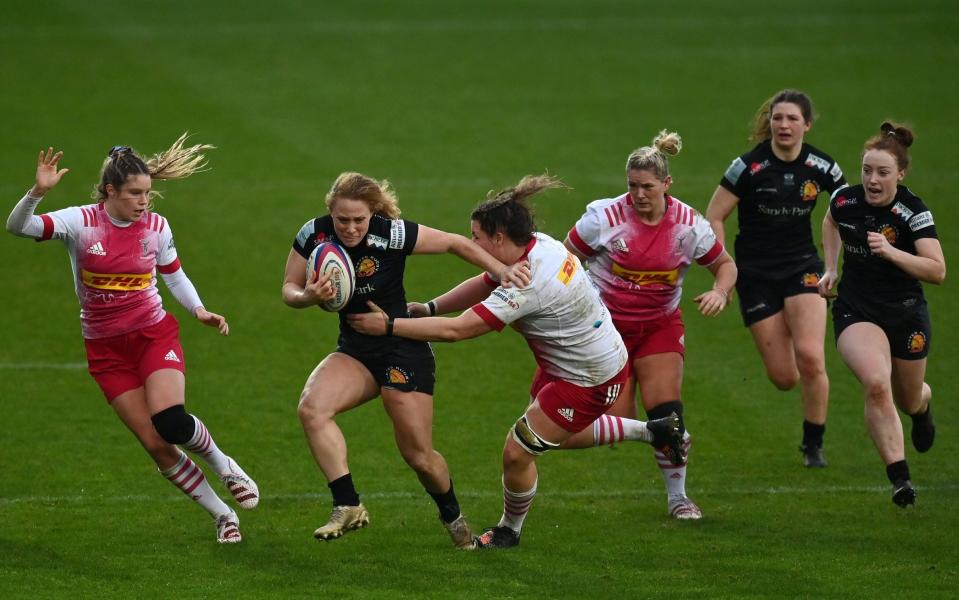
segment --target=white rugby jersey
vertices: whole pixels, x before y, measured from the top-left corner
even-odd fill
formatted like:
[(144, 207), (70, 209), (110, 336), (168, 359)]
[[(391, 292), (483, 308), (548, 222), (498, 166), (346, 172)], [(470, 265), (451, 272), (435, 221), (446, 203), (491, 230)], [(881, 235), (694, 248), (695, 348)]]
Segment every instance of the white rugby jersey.
[(115, 336), (153, 325), (163, 319), (165, 313), (156, 285), (156, 271), (167, 274), (176, 272), (180, 267), (170, 227), (164, 217), (148, 211), (143, 213), (140, 219), (127, 225), (111, 220), (102, 203), (71, 207), (33, 217), (42, 221), (42, 229), (38, 241), (57, 239), (63, 241), (68, 251), (74, 276), (76, 292), (81, 306), (81, 325), (84, 338), (91, 339)]
[(573, 246), (586, 257), (590, 275), (601, 291), (603, 300), (617, 320), (632, 321), (654, 320), (672, 314), (679, 306), (685, 273), (693, 260), (704, 266), (709, 266), (725, 252), (707, 220), (690, 206), (667, 195), (666, 213), (657, 225), (649, 225), (641, 221), (627, 193), (616, 198), (599, 200), (589, 203), (584, 214), (569, 232), (568, 237)]
[[(596, 386), (612, 378), (626, 365), (627, 351), (619, 334), (613, 325), (608, 312), (577, 258), (558, 241), (542, 233), (536, 233), (523, 258), (530, 261), (532, 278), (528, 286), (522, 289), (497, 287), (486, 300), (472, 308), (488, 325), (500, 332), (508, 323), (526, 338), (540, 368), (551, 375), (584, 387)], [(486, 281), (497, 285), (487, 274)]]

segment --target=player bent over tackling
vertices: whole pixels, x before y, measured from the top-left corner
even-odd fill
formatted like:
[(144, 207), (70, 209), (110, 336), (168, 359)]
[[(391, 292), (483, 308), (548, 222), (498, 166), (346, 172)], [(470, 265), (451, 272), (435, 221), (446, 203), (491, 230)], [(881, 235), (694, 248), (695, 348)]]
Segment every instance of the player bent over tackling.
[[(456, 318), (393, 318), (382, 312), (349, 315), (348, 320), (355, 329), (369, 335), (389, 335), (429, 341), (455, 341), (476, 337), (512, 324), (527, 340), (539, 364), (531, 389), (532, 402), (510, 430), (503, 451), (504, 510), (500, 523), (474, 539), (479, 548), (500, 548), (518, 545), (523, 524), (537, 490), (536, 457), (562, 445), (565, 440), (589, 426), (612, 406), (628, 378), (627, 351), (602, 302), (577, 258), (559, 242), (542, 233), (536, 233), (531, 210), (525, 199), (542, 190), (562, 185), (549, 176), (527, 177), (478, 206), (470, 216), (473, 241), (506, 265), (528, 261), (533, 275), (529, 285), (522, 289), (499, 287), (487, 274), (471, 278), (429, 304), (431, 313), (438, 304), (445, 311), (469, 309)], [(635, 427), (637, 436), (642, 436), (680, 461), (682, 437), (676, 414)]]

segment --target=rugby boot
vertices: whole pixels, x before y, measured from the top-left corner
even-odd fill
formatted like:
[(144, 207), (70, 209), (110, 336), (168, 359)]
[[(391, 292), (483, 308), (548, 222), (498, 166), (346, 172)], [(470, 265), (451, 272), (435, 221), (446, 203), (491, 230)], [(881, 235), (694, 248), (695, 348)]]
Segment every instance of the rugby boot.
[(335, 539), (342, 536), (347, 532), (365, 527), (369, 524), (369, 518), (368, 511), (361, 502), (359, 505), (353, 506), (347, 505), (339, 506), (335, 506), (327, 523), (314, 531), (314, 537), (318, 539), (329, 540)]

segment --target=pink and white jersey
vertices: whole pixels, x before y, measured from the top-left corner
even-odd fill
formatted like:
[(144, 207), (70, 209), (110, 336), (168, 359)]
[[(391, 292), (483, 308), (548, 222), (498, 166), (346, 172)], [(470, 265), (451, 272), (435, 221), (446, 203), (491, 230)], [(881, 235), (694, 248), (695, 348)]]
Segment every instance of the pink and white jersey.
[[(540, 367), (548, 374), (584, 387), (592, 387), (606, 382), (621, 371), (627, 360), (627, 350), (596, 290), (578, 259), (559, 242), (543, 233), (536, 233), (523, 258), (530, 261), (532, 278), (528, 286), (522, 289), (497, 287), (485, 301), (471, 308), (491, 327), (500, 332), (508, 323), (525, 337)], [(487, 274), (486, 283), (497, 285)]]
[(601, 291), (602, 297), (615, 319), (627, 321), (655, 320), (674, 313), (680, 304), (681, 287), (686, 271), (693, 260), (704, 266), (710, 265), (722, 255), (724, 250), (706, 219), (691, 207), (675, 198), (666, 196), (666, 213), (657, 225), (643, 224), (633, 207), (629, 194), (617, 198), (598, 200), (587, 205), (586, 212), (569, 232), (568, 237), (573, 246), (586, 257), (590, 275)]
[(152, 325), (160, 321), (165, 315), (156, 285), (156, 269), (163, 273), (173, 273), (180, 268), (171, 230), (165, 218), (149, 211), (144, 213), (137, 222), (128, 223), (111, 220), (102, 203), (64, 209), (41, 215), (43, 230), (38, 241), (53, 239), (62, 240), (69, 251), (77, 295), (81, 306), (81, 322), (83, 337), (89, 339), (115, 336)]

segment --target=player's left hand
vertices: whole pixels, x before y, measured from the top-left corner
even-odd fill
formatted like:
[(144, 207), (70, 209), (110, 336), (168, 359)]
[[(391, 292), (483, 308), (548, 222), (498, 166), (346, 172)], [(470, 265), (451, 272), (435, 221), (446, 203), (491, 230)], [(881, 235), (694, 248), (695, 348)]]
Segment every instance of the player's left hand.
[(218, 328), (220, 334), (226, 336), (229, 332), (229, 326), (224, 316), (207, 311), (204, 307), (198, 307), (194, 313), (195, 317), (202, 323), (209, 326)]
[(354, 330), (367, 335), (378, 336), (382, 336), (386, 334), (388, 319), (388, 314), (372, 301), (367, 301), (367, 304), (371, 311), (367, 313), (355, 313), (346, 315), (348, 323)]
[(884, 259), (889, 259), (891, 253), (894, 249), (885, 236), (881, 233), (870, 231), (867, 234), (867, 242), (872, 253), (874, 255)]
[(711, 317), (717, 316), (726, 306), (728, 302), (728, 295), (722, 290), (715, 288), (711, 290), (699, 295), (692, 300), (699, 305), (699, 310), (704, 316)]

